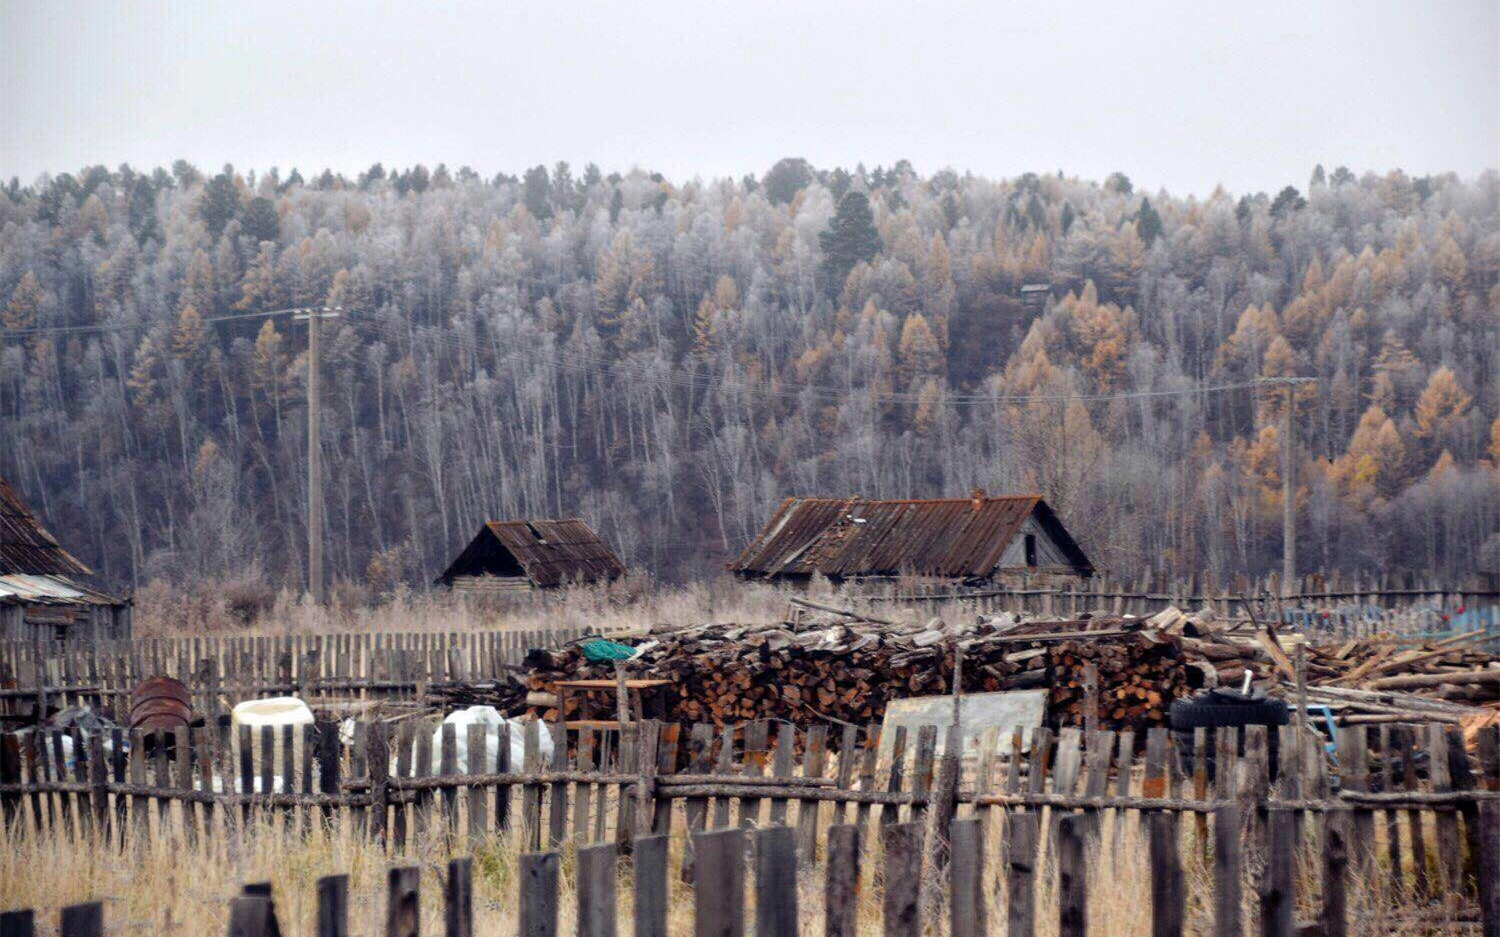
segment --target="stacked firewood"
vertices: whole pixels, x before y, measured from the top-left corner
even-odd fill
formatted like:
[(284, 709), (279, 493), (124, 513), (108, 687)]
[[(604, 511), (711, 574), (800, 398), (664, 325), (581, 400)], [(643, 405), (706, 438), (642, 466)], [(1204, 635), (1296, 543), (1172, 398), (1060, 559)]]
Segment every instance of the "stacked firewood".
[[(1186, 691), (1190, 682), (1171, 638), (1146, 635), (1139, 619), (1089, 619), (1022, 623), (1011, 618), (981, 619), (972, 624), (945, 627), (938, 621), (908, 625), (818, 616), (771, 626), (709, 624), (653, 634), (640, 642), (645, 650), (627, 666), (629, 677), (670, 679), (668, 718), (686, 723), (704, 721), (727, 726), (757, 719), (783, 719), (799, 724), (832, 721), (863, 725), (880, 720), (890, 700), (951, 693), (956, 653), (961, 654), (964, 693), (1043, 688), (1054, 684), (1053, 670), (1086, 648), (1105, 648), (1105, 666), (1136, 674), (1155, 688), (1157, 702), (1130, 714), (1132, 721), (1161, 721), (1171, 694)], [(590, 664), (577, 646), (531, 652), (526, 661), (525, 687), (533, 704), (524, 708), (546, 718), (555, 718), (556, 699), (548, 693), (560, 679), (613, 678), (613, 664)], [(570, 694), (565, 718), (577, 718), (579, 703)], [(1053, 646), (1074, 648), (1074, 655), (1048, 654)]]
[[(1063, 725), (1085, 725), (1092, 704), (1102, 727), (1135, 728), (1164, 724), (1172, 700), (1204, 685), (1203, 672), (1189, 668), (1180, 644), (1161, 631), (1143, 630), (1106, 641), (1065, 641), (1052, 646), (1048, 651), (1051, 673), (1049, 707), (1053, 722)], [(1091, 679), (1095, 698), (1090, 701)], [(1091, 664), (1094, 672), (1092, 679), (1088, 672)]]

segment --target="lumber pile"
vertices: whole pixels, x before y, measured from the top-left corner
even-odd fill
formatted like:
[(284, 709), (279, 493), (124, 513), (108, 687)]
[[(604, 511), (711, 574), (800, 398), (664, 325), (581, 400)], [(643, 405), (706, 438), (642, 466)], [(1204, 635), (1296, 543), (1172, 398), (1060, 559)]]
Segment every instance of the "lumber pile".
[[(1198, 686), (1175, 639), (1149, 630), (1140, 619), (1094, 618), (1064, 621), (1019, 621), (1014, 615), (979, 619), (971, 624), (945, 627), (936, 619), (926, 623), (872, 622), (841, 613), (802, 615), (775, 625), (708, 624), (650, 634), (643, 654), (629, 665), (630, 677), (670, 679), (668, 717), (677, 721), (734, 725), (757, 719), (780, 719), (802, 724), (830, 721), (864, 725), (879, 721), (891, 699), (950, 694), (957, 652), (963, 654), (962, 689), (966, 693), (1042, 688), (1075, 681), (1078, 660), (1091, 659), (1110, 675), (1104, 685), (1119, 696), (1108, 707), (1107, 724), (1149, 725), (1162, 723), (1171, 698)], [(555, 701), (544, 695), (558, 679), (609, 679), (613, 665), (588, 663), (577, 646), (532, 651), (525, 661), (524, 691), (547, 704), (521, 707), (544, 718), (556, 718)], [(1082, 709), (1066, 702), (1058, 712), (1063, 723), (1082, 719)], [(571, 696), (565, 718), (578, 716)]]
[[(1081, 725), (1096, 704), (1100, 727), (1141, 729), (1165, 723), (1172, 699), (1220, 685), (1240, 686), (1247, 674), (1255, 684), (1292, 700), (1300, 634), (1279, 634), (1250, 622), (1229, 622), (1170, 609), (1149, 618), (1087, 617), (1064, 621), (1024, 620), (1013, 613), (955, 624), (865, 618), (852, 611), (801, 600), (785, 621), (768, 624), (713, 623), (658, 629), (632, 641), (641, 651), (627, 666), (630, 678), (668, 679), (666, 718), (685, 724), (703, 721), (729, 727), (764, 718), (804, 725), (833, 721), (863, 726), (880, 721), (891, 699), (951, 694), (956, 654), (961, 654), (963, 693), (1048, 688), (1050, 725)], [(1333, 646), (1307, 645), (1304, 655), (1310, 703), (1328, 705), (1344, 722), (1411, 720), (1456, 722), (1482, 709), (1500, 694), (1500, 664), (1478, 648), (1483, 639), (1463, 637), (1426, 645), (1401, 644), (1389, 639), (1362, 639)], [(530, 651), (520, 668), (484, 682), (432, 685), (423, 700), (441, 708), (487, 703), (512, 716), (558, 717), (557, 680), (614, 679), (614, 664), (588, 661), (579, 644)], [(569, 693), (563, 718), (580, 719), (583, 697)], [(1096, 696), (1089, 696), (1089, 671), (1095, 676)]]

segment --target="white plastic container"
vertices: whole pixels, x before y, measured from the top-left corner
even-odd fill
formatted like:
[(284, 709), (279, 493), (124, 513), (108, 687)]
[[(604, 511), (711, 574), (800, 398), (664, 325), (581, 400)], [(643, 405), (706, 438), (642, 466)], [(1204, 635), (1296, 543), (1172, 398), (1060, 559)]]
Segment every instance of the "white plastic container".
[[(497, 760), (499, 737), (498, 726), (506, 723), (510, 724), (509, 741), (512, 771), (520, 771), (524, 760), (524, 738), (527, 722), (520, 720), (508, 720), (492, 706), (477, 705), (451, 712), (444, 720), (444, 724), (454, 724), (456, 728), (456, 769), (458, 773), (468, 773), (467, 726), (476, 724), (485, 726), (486, 762), (492, 771)], [(546, 726), (542, 726), (538, 739), (538, 751), (543, 765), (550, 764), (553, 748), (551, 733)], [(442, 751), (442, 730), (441, 726), (434, 731), (432, 743), (435, 754)]]
[(296, 697), (279, 697), (275, 698), (248, 700), (237, 704), (232, 711), (232, 721), (235, 726), (248, 726), (254, 728), (304, 725), (313, 724), (315, 720), (312, 712), (305, 702)]

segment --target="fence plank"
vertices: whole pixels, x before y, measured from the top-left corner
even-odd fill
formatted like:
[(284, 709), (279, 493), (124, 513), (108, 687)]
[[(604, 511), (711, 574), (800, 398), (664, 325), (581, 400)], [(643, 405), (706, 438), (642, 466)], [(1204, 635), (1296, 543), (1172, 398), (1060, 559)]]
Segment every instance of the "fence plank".
[(883, 924), (885, 937), (916, 937), (921, 931), (919, 900), (922, 866), (922, 828), (920, 822), (892, 823), (882, 830), (884, 892), (883, 903)]
[(560, 855), (556, 851), (524, 853), (519, 860), (519, 937), (557, 937), (558, 887)]
[(1294, 819), (1292, 811), (1280, 808), (1267, 810), (1264, 827), (1265, 837), (1265, 868), (1260, 882), (1259, 897), (1261, 917), (1261, 930), (1264, 937), (1294, 937), (1294, 924), (1295, 892), (1293, 826)]
[(317, 937), (348, 937), (348, 875), (339, 874), (321, 877), (316, 881), (316, 929)]
[(987, 932), (986, 902), (984, 892), (984, 828), (982, 820), (976, 817), (954, 819), (950, 824), (949, 843), (951, 876), (950, 909), (950, 937), (983, 937)]
[(1323, 874), (1322, 905), (1319, 921), (1322, 931), (1321, 937), (1344, 937), (1347, 933), (1347, 902), (1346, 898), (1348, 851), (1346, 836), (1347, 818), (1342, 812), (1323, 813)]
[(694, 937), (743, 937), (745, 836), (743, 830), (736, 828), (725, 829), (695, 834), (696, 873)]
[(1242, 937), (1242, 868), (1241, 843), (1242, 817), (1240, 807), (1232, 802), (1217, 808), (1214, 812), (1214, 877), (1214, 937)]
[[(491, 789), (475, 785), (466, 788), (467, 824), (469, 848), (472, 852), (489, 831), (488, 802)], [(490, 759), (488, 749), (489, 726), (482, 724), (471, 724), (466, 728), (467, 770), (470, 775), (487, 773), (490, 769)]]
[(229, 937), (279, 937), (279, 929), (277, 925), (272, 901), (269, 897), (261, 895), (240, 895), (231, 900), (227, 932)]
[(447, 877), (445, 881), (445, 937), (472, 937), (473, 932), (472, 883), (472, 860), (465, 856), (449, 860)]
[(35, 925), (33, 911), (28, 909), (0, 912), (0, 937), (35, 937)]
[(66, 906), (61, 909), (59, 920), (59, 929), (60, 937), (103, 937), (103, 903), (97, 901)]
[(1058, 911), (1058, 937), (1083, 937), (1087, 932), (1087, 896), (1086, 841), (1089, 825), (1081, 814), (1061, 817), (1057, 824)]
[(825, 870), (825, 937), (856, 937), (857, 924), (860, 878), (861, 828), (857, 825), (837, 824), (829, 827), (827, 835), (827, 858)]
[(1017, 812), (1007, 816), (1006, 833), (1007, 917), (1007, 937), (1032, 937), (1035, 927), (1035, 872), (1037, 841), (1039, 829), (1038, 813)]
[(1184, 922), (1184, 892), (1182, 871), (1179, 856), (1179, 816), (1173, 812), (1161, 811), (1152, 814), (1149, 819), (1149, 841), (1152, 908), (1152, 937), (1182, 937)]
[(614, 937), (616, 916), (616, 872), (617, 850), (613, 842), (577, 848), (577, 937)]
[(633, 868), (634, 924), (633, 937), (667, 937), (668, 904), (669, 899), (667, 879), (669, 835), (663, 833), (638, 837), (633, 844), (632, 861)]
[(390, 868), (388, 874), (386, 921), (385, 937), (418, 937), (420, 929), (420, 911), (419, 902), (420, 868), (416, 866)]
[[(756, 937), (798, 937), (798, 904), (796, 846), (796, 835), (794, 829), (784, 826), (773, 826), (756, 833)], [(778, 748), (784, 744), (790, 749), (790, 739), (784, 739), (778, 732)]]

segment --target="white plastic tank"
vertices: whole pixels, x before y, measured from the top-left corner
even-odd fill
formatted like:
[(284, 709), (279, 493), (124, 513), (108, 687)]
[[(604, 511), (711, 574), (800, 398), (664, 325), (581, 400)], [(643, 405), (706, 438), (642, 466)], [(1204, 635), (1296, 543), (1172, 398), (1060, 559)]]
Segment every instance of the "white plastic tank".
[(236, 705), (232, 711), (232, 723), (237, 726), (248, 726), (254, 728), (305, 725), (315, 723), (314, 714), (303, 700), (293, 697), (277, 697), (264, 699), (247, 700)]

